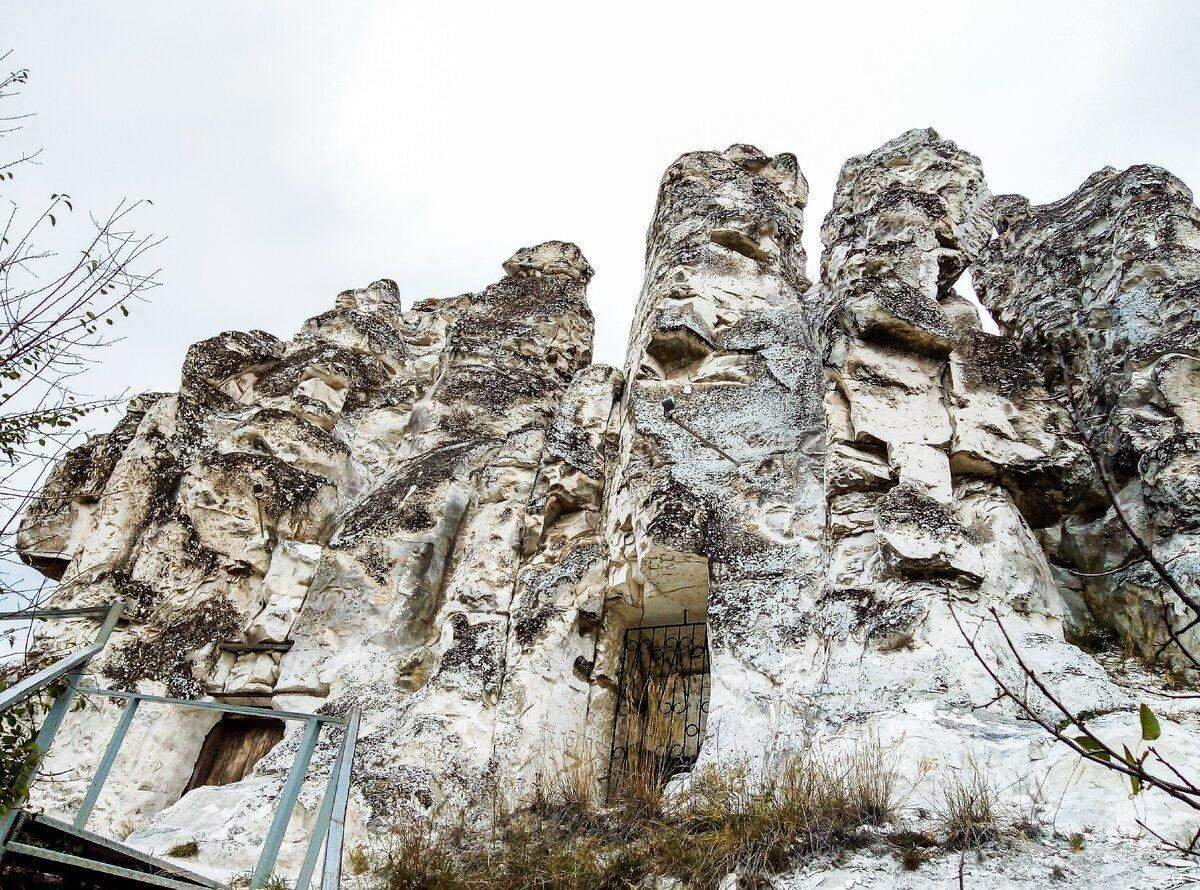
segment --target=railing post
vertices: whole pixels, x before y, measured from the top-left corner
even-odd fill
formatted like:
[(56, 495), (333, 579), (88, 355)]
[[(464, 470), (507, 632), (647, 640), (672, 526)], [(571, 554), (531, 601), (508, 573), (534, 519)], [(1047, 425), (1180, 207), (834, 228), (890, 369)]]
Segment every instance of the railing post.
[(87, 792), (73, 823), (73, 827), (80, 830), (84, 829), (135, 715), (139, 702), (138, 698), (130, 698), (126, 702), (118, 724), (110, 740), (97, 771), (90, 784)]
[(250, 884), (251, 890), (262, 890), (272, 875), (283, 837), (289, 823), (323, 723), (315, 717), (308, 719), (296, 758), (289, 771), (262, 851)]
[(321, 807), (309, 841), (302, 867), (293, 890), (308, 890), (328, 831), (330, 818), (332, 813), (341, 758), (341, 748), (331, 765), (331, 770), (322, 799)]
[[(80, 681), (90, 661), (90, 656), (67, 675), (67, 686), (59, 695), (47, 713), (35, 739), (37, 754), (34, 763), (19, 779), (20, 784), (31, 783), (42, 760), (52, 743), (55, 736), (73, 701)], [(122, 603), (114, 603), (109, 609), (106, 617), (92, 645), (98, 651), (104, 647), (122, 612)], [(13, 806), (0, 822), (0, 859), (3, 858), (4, 846), (8, 841), (9, 835), (20, 811), (19, 807)]]
[(326, 845), (321, 890), (339, 890), (344, 836), (345, 821), (348, 805), (348, 799), (361, 712), (356, 707), (351, 713), (346, 728), (342, 754), (338, 766), (338, 780)]
[[(20, 776), (17, 782), (18, 786), (31, 784), (38, 768), (73, 700), (76, 687), (86, 667), (86, 663), (74, 669), (67, 677), (67, 687), (58, 696), (48, 712), (35, 739), (37, 752), (32, 766)], [(20, 812), (20, 806), (14, 804), (0, 822), (0, 859), (3, 859), (3, 844), (7, 843), (9, 834)]]
[(110, 606), (104, 622), (101, 627), (94, 641), (94, 644), (104, 648), (123, 611), (123, 604), (119, 602)]
[[(294, 890), (308, 890), (325, 840), (329, 831), (336, 801), (338, 784), (343, 770), (343, 763), (354, 757), (357, 723), (353, 732), (348, 722), (338, 752), (333, 761), (318, 817), (312, 832), (301, 871), (297, 879)], [(353, 714), (351, 720), (357, 720)]]

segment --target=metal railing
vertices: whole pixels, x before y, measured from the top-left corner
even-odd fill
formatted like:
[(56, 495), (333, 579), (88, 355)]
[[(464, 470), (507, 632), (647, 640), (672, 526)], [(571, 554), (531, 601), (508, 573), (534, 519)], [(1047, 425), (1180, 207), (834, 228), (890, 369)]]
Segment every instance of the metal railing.
[[(37, 763), (45, 756), (77, 694), (126, 700), (121, 715), (70, 828), (83, 833), (141, 702), (303, 722), (305, 726), (297, 753), (290, 767), (250, 883), (251, 890), (264, 888), (273, 875), (279, 851), (322, 731), (327, 724), (345, 728), (325, 789), (317, 819), (293, 890), (308, 890), (324, 848), (321, 890), (335, 890), (339, 887), (344, 839), (344, 825), (361, 712), (356, 707), (345, 717), (339, 717), (173, 698), (134, 692), (86, 687), (79, 684), (90, 661), (103, 650), (122, 613), (120, 603), (107, 608), (30, 610), (0, 614), (0, 620), (105, 616), (94, 642), (0, 692), (0, 713), (30, 698), (65, 676), (68, 684), (49, 708), (36, 737)], [(8, 849), (63, 862), (63, 857), (10, 841), (10, 835), (20, 812), (16, 806), (0, 820), (0, 861)], [(35, 764), (20, 784), (30, 784), (37, 768)], [(113, 872), (113, 867), (91, 862), (87, 867)]]

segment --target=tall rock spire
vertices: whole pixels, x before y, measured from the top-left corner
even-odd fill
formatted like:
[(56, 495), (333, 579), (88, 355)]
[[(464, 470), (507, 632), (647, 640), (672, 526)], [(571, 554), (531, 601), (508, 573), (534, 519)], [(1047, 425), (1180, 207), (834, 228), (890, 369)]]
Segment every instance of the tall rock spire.
[(763, 693), (785, 681), (781, 669), (801, 632), (800, 623), (819, 582), (824, 505), (820, 479), (823, 427), (821, 368), (802, 313), (801, 297), (807, 285), (801, 237), (807, 186), (792, 154), (769, 157), (751, 146), (735, 145), (723, 152), (696, 152), (682, 156), (665, 173), (648, 239), (645, 280), (630, 340), (619, 452), (608, 501), (608, 532), (613, 561), (610, 575), (606, 670), (615, 670), (621, 631), (631, 626), (707, 620), (713, 687), (706, 734), (705, 757), (752, 749), (777, 730), (785, 697)]

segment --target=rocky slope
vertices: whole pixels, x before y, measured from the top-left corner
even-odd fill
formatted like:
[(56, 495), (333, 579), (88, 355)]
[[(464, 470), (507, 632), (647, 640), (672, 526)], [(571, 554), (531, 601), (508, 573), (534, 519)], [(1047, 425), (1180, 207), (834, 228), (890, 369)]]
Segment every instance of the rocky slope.
[[(1156, 795), (1129, 799), (1119, 778), (1063, 749), (1004, 700), (959, 631), (965, 626), (1000, 678), (1022, 685), (1019, 666), (992, 619), (993, 608), (1018, 650), (1070, 707), (1094, 715), (1095, 731), (1136, 745), (1140, 701), (1163, 716), (1161, 749), (1181, 765), (1200, 763), (1195, 707), (1127, 659), (1095, 657), (1072, 643), (1110, 631), (1151, 657), (1193, 614), (1145, 565), (1102, 492), (1106, 478), (1134, 526), (1190, 590), (1200, 529), (1200, 323), (1200, 216), (1183, 184), (1155, 167), (1100, 171), (1069, 197), (1046, 206), (989, 194), (979, 160), (931, 130), (913, 130), (844, 165), (823, 227), (820, 281), (809, 283), (801, 240), (808, 187), (794, 157), (743, 146), (684, 155), (665, 172), (648, 240), (646, 275), (623, 372), (591, 363), (590, 268), (577, 246), (555, 241), (518, 251), (483, 292), (403, 306), (392, 281), (345, 293), (286, 344), (263, 332), (219, 334), (189, 350), (179, 393), (142, 395), (112, 433), (94, 438), (60, 463), (20, 530), (25, 559), (59, 582), (55, 606), (125, 601), (130, 618), (97, 666), (98, 684), (331, 714), (364, 709), (351, 814), (353, 843), (367, 843), (413, 817), (483, 811), (496, 796), (528, 800), (540, 775), (586, 762), (607, 769), (630, 628), (702, 622), (709, 665), (697, 738), (699, 765), (725, 765), (792, 746), (879, 743), (894, 751), (907, 783), (905, 819), (928, 824), (939, 779), (978, 763), (1010, 805), (1064, 835), (1086, 830), (1093, 854), (1082, 860), (1048, 834), (1035, 861), (1024, 850), (972, 865), (979, 886), (1045, 885), (1057, 871), (1088, 887), (1181, 874), (1135, 823), (1141, 817), (1169, 835), (1190, 824), (1189, 812)], [(92, 824), (139, 826), (129, 840), (157, 853), (195, 837), (202, 865), (224, 874), (250, 867), (299, 738), (294, 729), (240, 782), (185, 791), (214, 715), (145, 708)], [(118, 716), (118, 705), (95, 700), (68, 722), (47, 766), (65, 777), (38, 790), (41, 806), (72, 810)], [(837, 865), (811, 865), (786, 880), (799, 886), (924, 885), (949, 859), (917, 877), (867, 852)], [(334, 747), (321, 746), (282, 854), (286, 866), (300, 858)], [(47, 657), (88, 637), (88, 623), (61, 621), (37, 638), (35, 654)], [(1061, 398), (1069, 390), (1107, 464), (1100, 477)], [(1003, 333), (986, 333), (980, 304), (959, 283), (967, 271)], [(1192, 664), (1168, 644), (1167, 663), (1186, 680)]]

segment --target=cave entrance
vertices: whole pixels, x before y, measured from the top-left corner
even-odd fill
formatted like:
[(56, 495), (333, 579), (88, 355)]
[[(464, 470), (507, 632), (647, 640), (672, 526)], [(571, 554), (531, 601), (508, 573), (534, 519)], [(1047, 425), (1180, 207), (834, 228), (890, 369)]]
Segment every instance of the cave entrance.
[(244, 778), (265, 755), (284, 737), (284, 722), (279, 719), (231, 714), (226, 714), (210, 731), (206, 737), (185, 793), (201, 786), (219, 786), (233, 783)]
[(710, 669), (706, 622), (688, 622), (686, 612), (681, 623), (627, 628), (624, 635), (614, 717), (607, 789), (609, 797), (625, 794), (632, 796), (657, 789), (679, 773), (689, 770), (697, 760), (705, 730), (710, 694)]

